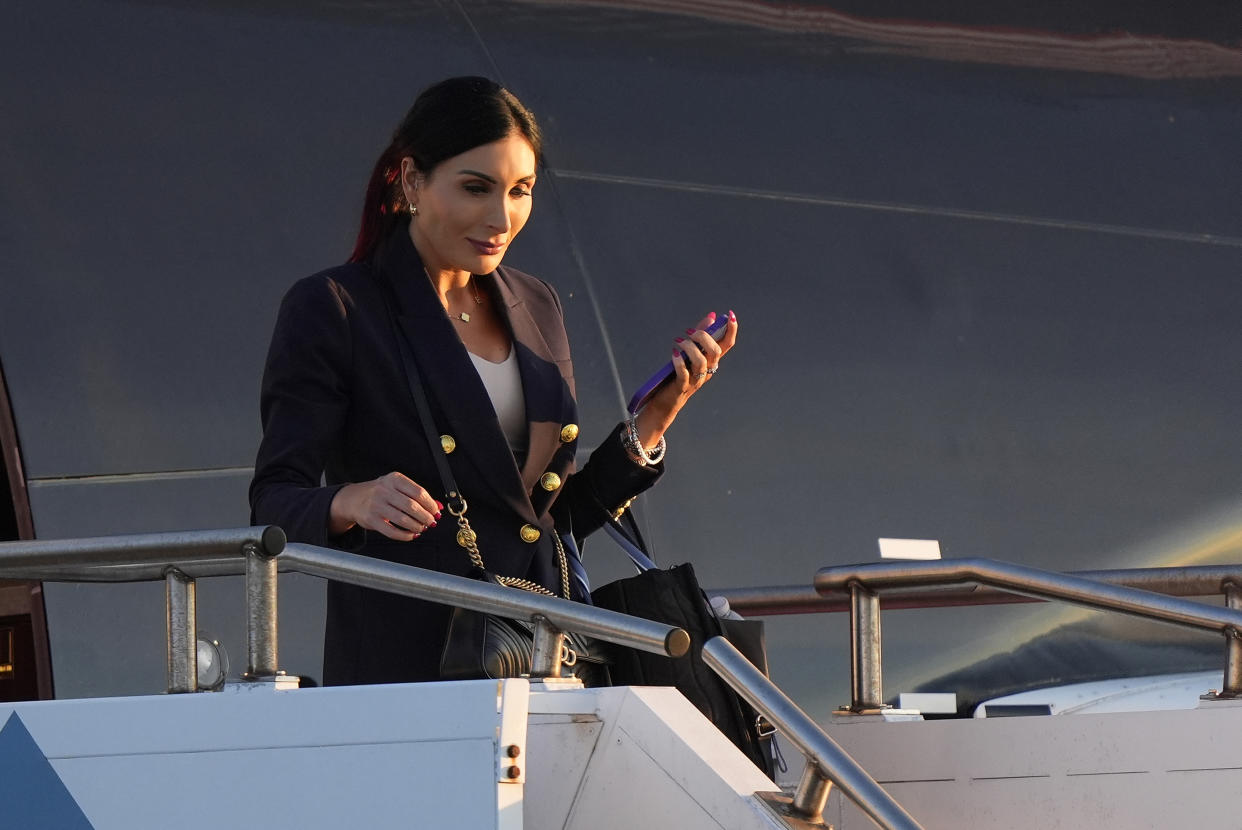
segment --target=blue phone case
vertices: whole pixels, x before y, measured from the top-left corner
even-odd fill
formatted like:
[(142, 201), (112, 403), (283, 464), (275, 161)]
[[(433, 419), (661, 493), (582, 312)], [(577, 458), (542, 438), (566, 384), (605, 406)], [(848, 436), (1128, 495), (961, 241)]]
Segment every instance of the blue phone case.
[[(665, 382), (672, 378), (675, 370), (671, 359), (638, 388), (630, 400), (628, 406), (628, 411), (632, 415), (637, 413)], [(727, 315), (717, 315), (716, 320), (704, 329), (717, 342), (723, 337), (728, 321)]]

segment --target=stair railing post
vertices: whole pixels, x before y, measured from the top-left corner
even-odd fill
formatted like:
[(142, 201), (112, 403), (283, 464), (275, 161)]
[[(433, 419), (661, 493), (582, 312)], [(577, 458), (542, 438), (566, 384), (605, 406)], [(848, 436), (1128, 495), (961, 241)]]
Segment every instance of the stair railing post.
[(247, 640), (248, 662), (244, 679), (252, 681), (273, 678), (278, 675), (277, 582), (277, 562), (274, 556), (269, 555), (256, 545), (249, 544), (244, 547), (246, 559), (245, 586), (247, 613)]
[(813, 822), (821, 820), (832, 788), (832, 783), (817, 766), (808, 759), (800, 782), (794, 794), (790, 808), (793, 813), (799, 817)]
[(165, 573), (167, 636), (167, 690), (169, 694), (195, 692), (198, 686), (197, 663), (196, 587), (195, 580), (174, 569), (170, 569)]
[(851, 662), (852, 696), (850, 711), (858, 713), (883, 709), (881, 620), (879, 596), (860, 583), (850, 585), (851, 599)]
[(564, 633), (551, 624), (546, 618), (536, 615), (534, 621), (531, 678), (560, 678), (564, 645)]
[[(1236, 698), (1242, 696), (1242, 633), (1235, 629), (1229, 629), (1226, 633), (1226, 662), (1223, 681), (1222, 697)], [(1224, 582), (1223, 587), (1227, 607), (1231, 609), (1242, 609), (1242, 586), (1232, 580)]]

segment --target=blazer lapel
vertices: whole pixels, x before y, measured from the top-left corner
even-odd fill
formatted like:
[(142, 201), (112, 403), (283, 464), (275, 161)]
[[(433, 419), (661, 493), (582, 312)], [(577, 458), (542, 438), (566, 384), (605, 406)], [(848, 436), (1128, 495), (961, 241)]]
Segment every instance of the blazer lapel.
[[(474, 480), (486, 482), (500, 501), (509, 505), (524, 521), (534, 522), (536, 518), (512, 452), (501, 430), (491, 401), (463, 345), (426, 276), (416, 251), (406, 234), (398, 232), (386, 245), (377, 259), (382, 278), (386, 279), (396, 295), (398, 303), (397, 318), (401, 333), (408, 341), (418, 362), (418, 368), (429, 391), (433, 409), (437, 411), (437, 430), (454, 436), (458, 447), (450, 458), (461, 452), (481, 474)], [(435, 395), (435, 390), (451, 390), (451, 394)], [(468, 502), (472, 493), (464, 492)]]
[(528, 428), (528, 447), (521, 473), (523, 492), (529, 495), (561, 446), (560, 436), (567, 385), (553, 354), (528, 306), (514, 290), (503, 267), (492, 275), (493, 296), (497, 299), (511, 331), (523, 387)]

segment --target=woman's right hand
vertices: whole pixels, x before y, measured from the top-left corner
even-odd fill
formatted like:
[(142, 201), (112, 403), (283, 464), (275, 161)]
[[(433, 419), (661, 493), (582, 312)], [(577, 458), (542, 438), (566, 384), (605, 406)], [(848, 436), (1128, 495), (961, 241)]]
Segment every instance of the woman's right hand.
[(399, 541), (412, 541), (429, 527), (435, 526), (443, 508), (426, 490), (403, 474), (394, 471), (372, 481), (349, 484), (339, 489), (330, 506), (328, 531), (330, 535), (340, 535), (358, 525)]

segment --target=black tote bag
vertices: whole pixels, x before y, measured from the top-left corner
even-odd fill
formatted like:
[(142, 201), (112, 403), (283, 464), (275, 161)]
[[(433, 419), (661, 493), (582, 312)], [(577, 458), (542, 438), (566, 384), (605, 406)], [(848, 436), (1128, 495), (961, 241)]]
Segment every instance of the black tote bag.
[[(591, 593), (596, 606), (684, 628), (691, 638), (691, 649), (681, 658), (671, 658), (618, 646), (611, 648), (609, 671), (613, 685), (674, 686), (771, 779), (774, 775), (773, 728), (700, 659), (704, 642), (722, 634), (766, 676), (768, 670), (763, 621), (720, 619), (714, 614), (689, 562), (667, 569), (653, 567), (644, 555), (635, 556), (629, 539), (617, 539), (639, 568), (649, 566), (638, 575), (606, 584)], [(620, 532), (612, 524), (610, 533), (616, 538)]]

